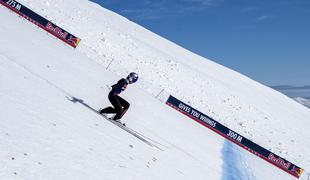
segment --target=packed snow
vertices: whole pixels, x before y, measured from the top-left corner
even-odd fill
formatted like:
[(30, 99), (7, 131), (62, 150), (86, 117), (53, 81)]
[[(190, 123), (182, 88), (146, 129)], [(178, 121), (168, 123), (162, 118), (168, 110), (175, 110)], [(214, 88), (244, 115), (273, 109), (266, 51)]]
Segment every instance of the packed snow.
[[(20, 2), (82, 39), (77, 49), (73, 49), (0, 5), (0, 100), (2, 104), (0, 111), (0, 179), (62, 180), (131, 179), (226, 179), (294, 179), (296, 178), (227, 141), (221, 137), (164, 104), (170, 93), (253, 141), (305, 169), (301, 179), (307, 179), (310, 166), (310, 149), (309, 128), (310, 110), (284, 95), (236, 72), (195, 54), (94, 3), (83, 0), (20, 0)], [(131, 104), (130, 108), (123, 120), (128, 126), (143, 135), (157, 147), (150, 146), (97, 114), (93, 111), (108, 105), (107, 95), (109, 91), (106, 85), (111, 85), (132, 71), (138, 72), (140, 76), (139, 82), (130, 86), (121, 96), (128, 100)]]

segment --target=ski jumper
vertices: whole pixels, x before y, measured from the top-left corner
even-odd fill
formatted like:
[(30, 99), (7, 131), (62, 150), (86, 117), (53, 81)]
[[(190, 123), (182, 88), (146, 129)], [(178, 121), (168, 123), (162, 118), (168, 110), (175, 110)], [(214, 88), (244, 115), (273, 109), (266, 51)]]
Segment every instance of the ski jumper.
[(106, 114), (110, 114), (114, 113), (116, 114), (113, 119), (114, 120), (116, 120), (121, 119), (126, 112), (129, 108), (130, 104), (125, 100), (119, 96), (120, 93), (126, 89), (129, 82), (128, 80), (123, 78), (124, 79), (120, 79), (117, 83), (112, 86), (112, 89), (109, 94), (108, 97), (109, 100), (113, 106), (113, 107), (110, 106), (100, 111), (101, 114), (105, 113)]

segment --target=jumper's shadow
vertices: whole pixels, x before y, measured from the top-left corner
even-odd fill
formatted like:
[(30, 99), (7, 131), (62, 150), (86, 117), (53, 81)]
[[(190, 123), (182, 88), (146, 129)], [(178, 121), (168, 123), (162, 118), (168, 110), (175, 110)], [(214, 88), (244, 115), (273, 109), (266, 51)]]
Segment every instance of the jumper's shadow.
[(73, 103), (78, 103), (82, 105), (92, 111), (98, 114), (99, 112), (95, 109), (89, 105), (85, 103), (83, 99), (80, 99), (73, 96), (68, 97), (67, 95), (66, 97), (67, 99)]

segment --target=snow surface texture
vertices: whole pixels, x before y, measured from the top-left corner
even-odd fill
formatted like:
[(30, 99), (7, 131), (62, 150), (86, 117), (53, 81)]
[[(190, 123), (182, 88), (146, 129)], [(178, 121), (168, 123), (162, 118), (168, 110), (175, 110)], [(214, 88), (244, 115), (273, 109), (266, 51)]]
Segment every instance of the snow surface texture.
[[(238, 147), (228, 144), (224, 139), (165, 105), (153, 97), (157, 96), (162, 102), (170, 94), (174, 95), (246, 137), (279, 155), (297, 164), (306, 170), (301, 179), (306, 179), (310, 164), (309, 147), (310, 149), (309, 126), (310, 110), (287, 97), (240, 74), (190, 52), (162, 38), (122, 17), (91, 2), (80, 0), (21, 0), (20, 2), (82, 39), (78, 48), (74, 50), (40, 29), (10, 12), (4, 7), (0, 6), (0, 83), (0, 99), (2, 103), (0, 111), (0, 179), (125, 179), (224, 179), (235, 178), (237, 173), (240, 179), (295, 179), (294, 177)], [(129, 87), (122, 96), (132, 104), (123, 121), (130, 127), (157, 142), (163, 151), (151, 147), (94, 113), (90, 108), (97, 109), (108, 105), (106, 84), (111, 85), (131, 71), (137, 71), (140, 75), (139, 83)], [(236, 164), (228, 158), (231, 154), (237, 160)]]

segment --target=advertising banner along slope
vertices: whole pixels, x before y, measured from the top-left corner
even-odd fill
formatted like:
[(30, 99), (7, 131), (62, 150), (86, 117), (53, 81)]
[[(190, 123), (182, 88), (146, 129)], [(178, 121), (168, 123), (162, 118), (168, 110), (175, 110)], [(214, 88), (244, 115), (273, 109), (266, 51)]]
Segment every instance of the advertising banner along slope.
[(172, 96), (170, 96), (167, 101), (166, 104), (180, 112), (199, 123), (215, 132), (225, 138), (243, 148), (257, 156), (276, 166), (281, 169), (290, 174), (298, 178), (302, 175), (303, 169), (294, 164), (275, 154), (257, 144), (237, 133), (225, 126), (208, 116), (202, 113), (183, 102)]
[(0, 4), (1, 4), (19, 15), (33, 23), (63, 41), (74, 48), (76, 48), (79, 43), (81, 39), (71, 34), (53, 23), (26, 7), (20, 3), (14, 0), (0, 0)]

